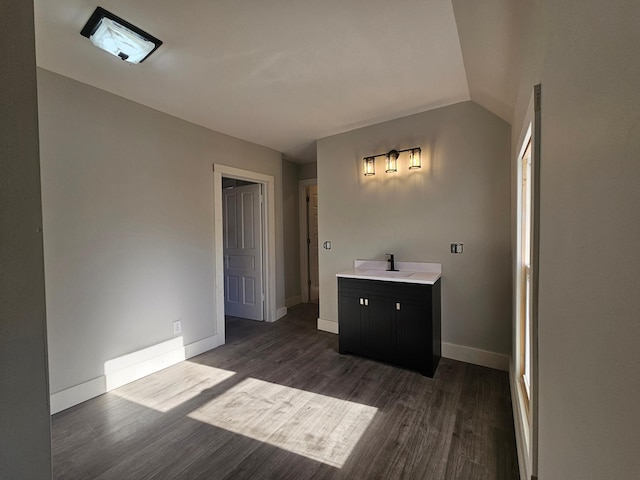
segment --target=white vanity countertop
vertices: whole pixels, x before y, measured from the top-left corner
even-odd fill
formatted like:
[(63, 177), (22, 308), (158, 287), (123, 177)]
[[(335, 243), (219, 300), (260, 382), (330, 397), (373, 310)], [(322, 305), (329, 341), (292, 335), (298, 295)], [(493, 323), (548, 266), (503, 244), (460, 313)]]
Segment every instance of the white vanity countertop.
[(398, 271), (388, 271), (389, 264), (387, 261), (367, 260), (355, 260), (353, 269), (338, 273), (336, 277), (375, 280), (409, 283), (426, 284), (434, 284), (441, 276), (441, 263), (402, 262), (395, 262), (395, 267)]

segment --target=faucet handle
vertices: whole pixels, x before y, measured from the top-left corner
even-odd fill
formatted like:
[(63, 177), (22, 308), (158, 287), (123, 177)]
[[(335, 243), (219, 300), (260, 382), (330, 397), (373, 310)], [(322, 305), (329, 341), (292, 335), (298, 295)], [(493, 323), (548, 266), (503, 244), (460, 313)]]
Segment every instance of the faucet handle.
[(389, 266), (389, 271), (397, 271), (395, 267), (395, 263), (394, 254), (389, 253), (385, 254), (389, 256), (389, 257), (387, 261), (390, 265)]

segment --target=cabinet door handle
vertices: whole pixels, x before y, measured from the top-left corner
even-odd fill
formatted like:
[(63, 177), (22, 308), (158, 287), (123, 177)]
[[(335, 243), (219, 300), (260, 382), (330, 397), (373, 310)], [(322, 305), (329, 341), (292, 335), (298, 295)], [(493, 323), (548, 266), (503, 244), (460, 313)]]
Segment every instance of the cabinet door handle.
[(364, 301), (365, 306), (368, 306), (369, 305), (368, 301), (369, 300), (365, 298)]
[(398, 301), (396, 304), (396, 310), (399, 311), (401, 310), (400, 304)]
[(364, 305), (364, 300), (363, 298), (359, 298), (359, 303), (360, 305)]

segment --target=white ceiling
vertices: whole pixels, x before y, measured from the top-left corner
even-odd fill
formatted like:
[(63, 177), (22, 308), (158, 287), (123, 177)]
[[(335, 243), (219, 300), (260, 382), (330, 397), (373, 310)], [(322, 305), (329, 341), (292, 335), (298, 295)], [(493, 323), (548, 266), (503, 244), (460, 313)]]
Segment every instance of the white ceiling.
[[(161, 39), (165, 43), (141, 65), (131, 65), (96, 48), (79, 33), (96, 6), (95, 0), (35, 0), (36, 49), (38, 66), (113, 93), (205, 127), (278, 150), (293, 162), (315, 161), (315, 139), (473, 98), (509, 122), (513, 106), (513, 93), (507, 87), (510, 52), (505, 36), (510, 33), (504, 21), (509, 18), (508, 0), (479, 2), (492, 8), (477, 8), (475, 0), (454, 0), (455, 10), (451, 0), (228, 0), (136, 0), (101, 0), (99, 5)], [(459, 35), (458, 26), (465, 26), (464, 35)]]

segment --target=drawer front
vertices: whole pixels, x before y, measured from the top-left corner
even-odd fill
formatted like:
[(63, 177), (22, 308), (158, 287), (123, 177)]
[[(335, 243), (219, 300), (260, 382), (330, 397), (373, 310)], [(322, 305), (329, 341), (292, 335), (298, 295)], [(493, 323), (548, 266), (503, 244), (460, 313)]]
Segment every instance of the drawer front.
[(431, 295), (432, 286), (430, 285), (400, 282), (392, 282), (375, 280), (344, 278), (338, 277), (338, 291), (366, 292), (371, 294), (402, 298), (415, 298), (426, 297)]

